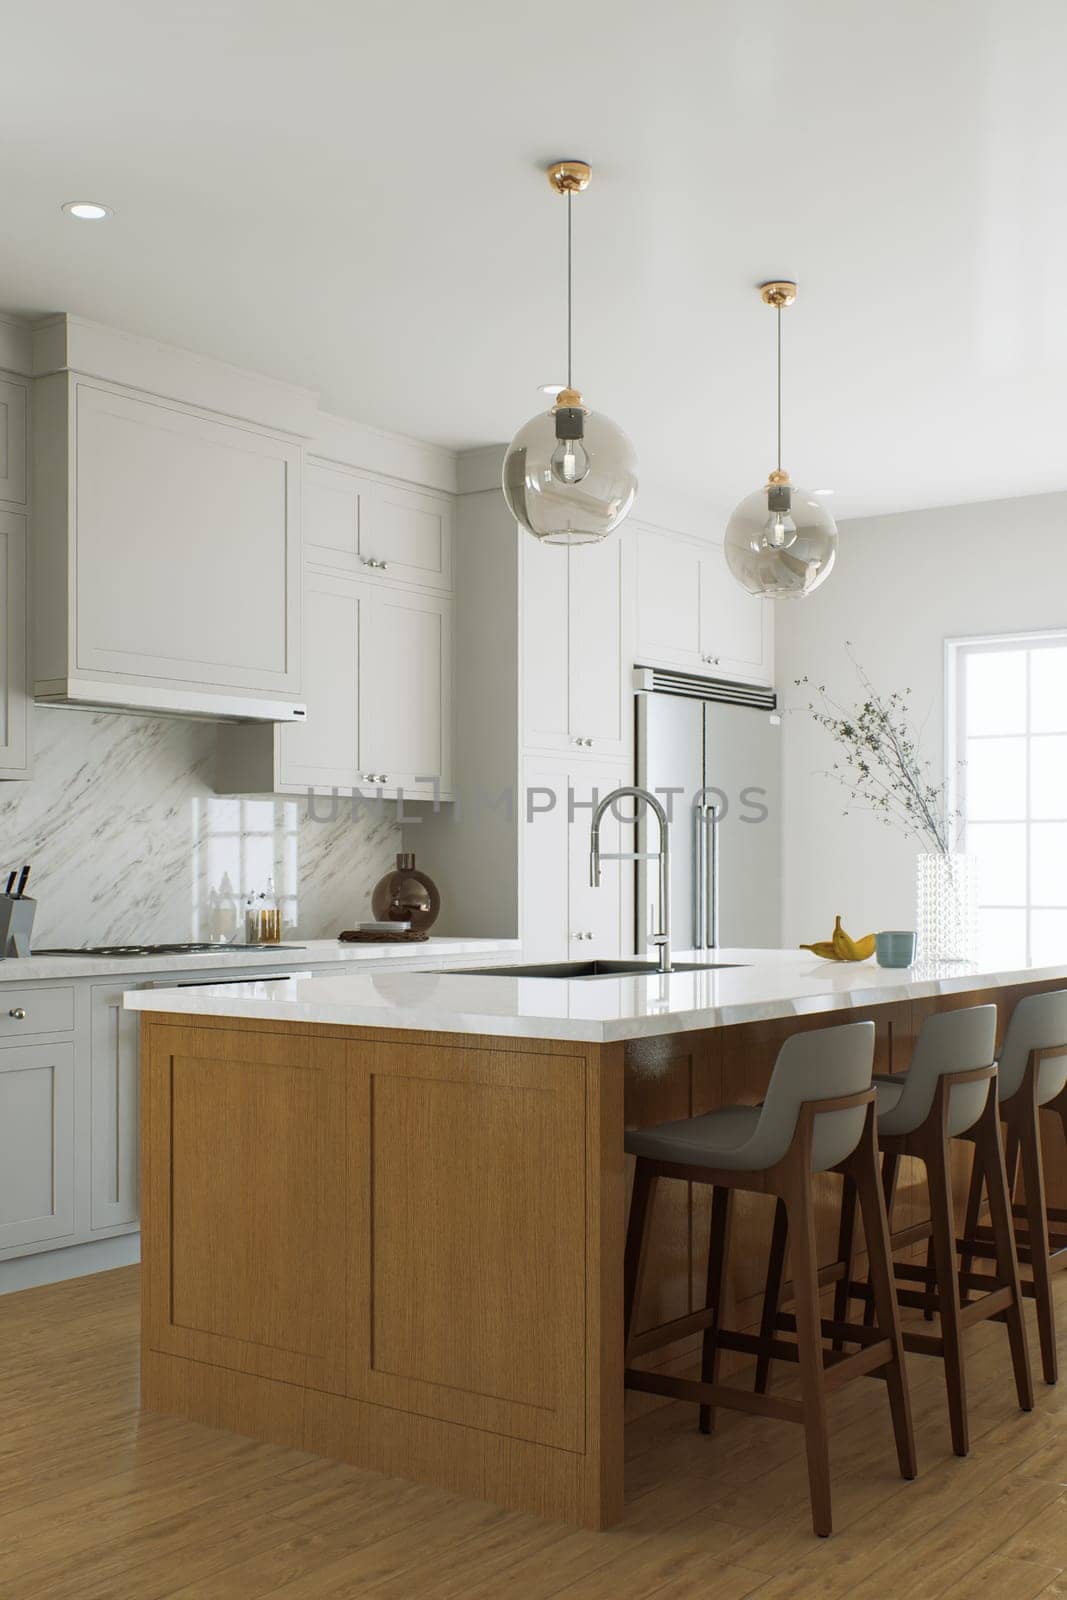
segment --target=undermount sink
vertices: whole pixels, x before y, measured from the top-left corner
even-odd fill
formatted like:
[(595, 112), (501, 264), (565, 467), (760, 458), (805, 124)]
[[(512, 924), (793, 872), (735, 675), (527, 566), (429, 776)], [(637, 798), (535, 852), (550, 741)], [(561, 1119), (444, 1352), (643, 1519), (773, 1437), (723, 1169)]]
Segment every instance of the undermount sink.
[[(657, 975), (660, 969), (657, 961), (627, 960), (590, 960), (582, 961), (534, 964), (472, 969), (453, 969), (450, 975), (466, 975), (556, 979), (591, 979)], [(719, 962), (674, 962), (670, 968), (670, 974), (734, 968), (742, 964)]]

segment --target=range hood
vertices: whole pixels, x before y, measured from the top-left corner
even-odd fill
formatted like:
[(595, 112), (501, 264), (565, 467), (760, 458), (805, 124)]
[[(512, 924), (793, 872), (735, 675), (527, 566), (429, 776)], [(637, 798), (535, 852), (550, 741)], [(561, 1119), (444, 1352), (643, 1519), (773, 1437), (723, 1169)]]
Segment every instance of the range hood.
[(230, 690), (208, 690), (196, 687), (173, 688), (78, 677), (36, 683), (35, 701), (40, 704), (92, 711), (109, 711), (148, 715), (162, 715), (230, 723), (289, 723), (306, 721), (307, 709), (305, 703), (243, 694)]

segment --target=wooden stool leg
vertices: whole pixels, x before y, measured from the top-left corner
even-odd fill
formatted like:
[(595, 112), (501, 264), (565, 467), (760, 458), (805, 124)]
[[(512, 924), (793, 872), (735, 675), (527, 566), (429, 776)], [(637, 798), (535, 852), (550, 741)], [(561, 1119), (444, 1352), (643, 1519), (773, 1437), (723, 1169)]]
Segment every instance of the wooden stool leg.
[(900, 1473), (907, 1480), (917, 1475), (917, 1461), (898, 1304), (896, 1294), (888, 1222), (883, 1193), (878, 1180), (877, 1155), (873, 1124), (855, 1156), (856, 1189), (861, 1209), (867, 1248), (869, 1280), (878, 1328), (889, 1340), (895, 1352), (895, 1359), (885, 1371)]
[[(857, 1197), (856, 1183), (850, 1175), (844, 1175), (837, 1252), (837, 1260), (842, 1269), (842, 1275), (835, 1285), (833, 1319), (839, 1325), (848, 1321), (853, 1271), (855, 1224)], [(836, 1334), (832, 1341), (832, 1349), (839, 1352), (844, 1348), (844, 1340)]]
[[(966, 1244), (976, 1238), (980, 1216), (983, 1185), (984, 1166), (980, 1143), (976, 1141), (963, 1229), (963, 1248), (961, 1252), (961, 1269), (963, 1274), (969, 1274), (973, 1271), (974, 1257), (966, 1248)], [(963, 1300), (966, 1304), (970, 1298), (969, 1291), (963, 1289)]]
[(936, 1304), (936, 1291), (935, 1286), (936, 1270), (935, 1254), (932, 1235), (928, 1241), (926, 1255), (927, 1289), (923, 1311), (924, 1320), (928, 1322), (933, 1321)]
[[(769, 1341), (775, 1336), (784, 1268), (788, 1234), (787, 1211), (784, 1203), (780, 1198), (776, 1203), (762, 1311), (760, 1334), (761, 1341)], [(768, 1389), (772, 1356), (765, 1347), (757, 1356), (754, 1391), (764, 1395)]]
[(821, 1317), (813, 1187), (810, 1171), (797, 1172), (786, 1198), (793, 1276), (799, 1368), (813, 1526), (816, 1534), (826, 1538), (832, 1531), (827, 1409), (823, 1375)]
[(1029, 1361), (1013, 1220), (1009, 1198), (994, 1083), (989, 1100), (976, 1133), (974, 1170), (978, 1181), (972, 1180), (972, 1194), (976, 1186), (980, 1195), (983, 1177), (989, 1199), (990, 1217), (996, 1251), (997, 1277), (1012, 1287), (1014, 1300), (1005, 1313), (1019, 1404), (1022, 1410), (1029, 1411), (1033, 1409), (1033, 1387)]
[[(887, 1152), (882, 1155), (881, 1174), (884, 1207), (887, 1219), (887, 1226), (891, 1223), (900, 1159), (896, 1153)], [(875, 1305), (870, 1282), (868, 1277), (863, 1323), (866, 1327), (874, 1326)]]
[(646, 1260), (652, 1208), (658, 1179), (646, 1161), (639, 1157), (636, 1161), (624, 1258), (624, 1350), (628, 1350)]
[(925, 1157), (931, 1208), (931, 1217), (943, 1350), (943, 1358), (953, 1450), (958, 1456), (965, 1456), (969, 1449), (969, 1437), (964, 1360), (952, 1190), (946, 1141), (938, 1136), (931, 1141), (931, 1146)]
[(1053, 1384), (1057, 1381), (1058, 1371), (1046, 1203), (1038, 1110), (1028, 1105), (1018, 1122), (1017, 1133), (1025, 1196), (1025, 1205), (1037, 1315), (1043, 1374), (1046, 1383)]
[[(726, 1287), (733, 1189), (715, 1186), (712, 1191), (712, 1208), (707, 1273), (706, 1305), (714, 1310), (713, 1321), (704, 1331), (702, 1357), (701, 1381), (710, 1384), (717, 1383), (720, 1352), (717, 1332), (722, 1327), (724, 1297)], [(699, 1412), (699, 1428), (702, 1433), (711, 1434), (715, 1425), (715, 1409), (701, 1404)]]

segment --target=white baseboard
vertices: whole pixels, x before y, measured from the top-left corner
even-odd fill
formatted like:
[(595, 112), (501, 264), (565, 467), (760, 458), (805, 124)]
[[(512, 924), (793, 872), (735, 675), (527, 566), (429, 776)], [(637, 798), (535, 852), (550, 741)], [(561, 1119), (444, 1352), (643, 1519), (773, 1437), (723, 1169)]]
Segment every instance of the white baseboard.
[(66, 1280), (137, 1263), (140, 1259), (140, 1234), (132, 1233), (58, 1249), (0, 1262), (0, 1295), (37, 1286)]

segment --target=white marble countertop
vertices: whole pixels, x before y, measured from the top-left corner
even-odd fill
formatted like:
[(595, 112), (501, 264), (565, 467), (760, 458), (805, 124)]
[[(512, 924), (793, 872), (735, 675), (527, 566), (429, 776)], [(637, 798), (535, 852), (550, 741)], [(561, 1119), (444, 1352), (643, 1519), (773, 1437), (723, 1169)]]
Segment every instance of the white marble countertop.
[(233, 968), (256, 968), (282, 969), (326, 966), (334, 963), (363, 964), (374, 968), (399, 962), (435, 967), (461, 958), (482, 959), (499, 953), (502, 959), (514, 958), (519, 948), (519, 940), (430, 936), (426, 941), (406, 943), (343, 943), (334, 939), (284, 941), (283, 946), (240, 951), (221, 945), (195, 954), (113, 957), (87, 955), (35, 956), (0, 960), (0, 982), (55, 981), (61, 979), (106, 976), (125, 973), (130, 975), (229, 970)]
[[(238, 996), (225, 987), (132, 993), (125, 997), (126, 1007), (158, 1012), (548, 1039), (609, 1042), (747, 1022), (826, 1013), (893, 1001), (1067, 977), (1067, 962), (999, 971), (953, 964), (886, 971), (871, 961), (846, 965), (824, 962), (801, 950), (723, 949), (714, 958), (738, 965), (702, 972), (584, 980), (503, 977), (482, 973), (452, 975), (439, 972), (303, 977), (281, 984), (265, 981), (243, 985)], [(675, 953), (675, 959), (706, 960), (710, 952)]]

